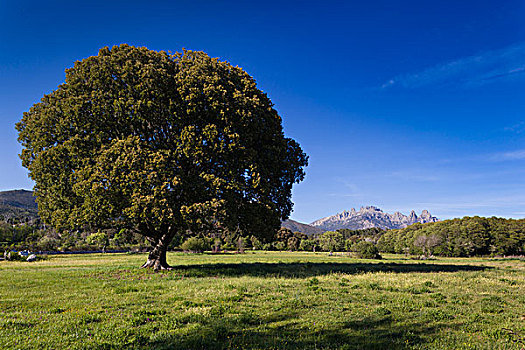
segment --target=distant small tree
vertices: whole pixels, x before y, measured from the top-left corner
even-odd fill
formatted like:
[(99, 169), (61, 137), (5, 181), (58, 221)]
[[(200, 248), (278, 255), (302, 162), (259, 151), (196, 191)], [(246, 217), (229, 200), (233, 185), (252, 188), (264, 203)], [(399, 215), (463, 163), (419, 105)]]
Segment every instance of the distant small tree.
[(269, 251), (274, 250), (274, 245), (271, 243), (265, 243), (264, 245), (263, 243), (262, 249), (266, 251)]
[(222, 244), (222, 242), (220, 238), (215, 238), (213, 241), (212, 248), (212, 252), (215, 253), (219, 252), (221, 248)]
[(344, 240), (344, 247), (345, 251), (349, 252), (354, 250), (354, 247), (356, 243), (358, 240), (358, 236), (352, 236), (349, 238)]
[(276, 250), (281, 251), (282, 251), (286, 249), (286, 243), (281, 241), (277, 241), (272, 244)]
[(290, 229), (283, 227), (281, 227), (277, 232), (274, 239), (274, 242), (283, 242), (285, 245), (285, 247), (287, 243), (290, 238), (294, 237), (294, 233)]
[(60, 241), (58, 238), (46, 236), (44, 236), (38, 241), (37, 246), (40, 250), (47, 251), (55, 251), (58, 247), (60, 243)]
[(331, 231), (327, 231), (319, 236), (319, 243), (322, 249), (325, 251), (333, 252), (338, 251), (342, 251), (344, 247), (344, 242), (342, 233)]
[(425, 254), (426, 256), (426, 246), (427, 236), (423, 235), (419, 235), (421, 236), (416, 237), (413, 244), (414, 246), (420, 248), (422, 251), (424, 256)]
[(314, 249), (316, 245), (316, 241), (312, 239), (302, 239), (300, 242), (299, 246), (299, 250), (304, 251), (314, 251)]
[(293, 251), (297, 251), (299, 247), (300, 241), (300, 239), (299, 238), (294, 236), (295, 237), (290, 237), (287, 241), (287, 246), (288, 250)]
[(90, 235), (86, 238), (86, 242), (91, 245), (94, 245), (102, 249), (104, 253), (106, 248), (109, 243), (109, 238), (106, 232), (97, 232)]
[(118, 247), (122, 246), (126, 244), (131, 243), (133, 233), (123, 228), (118, 231), (113, 237), (113, 244)]
[(438, 246), (443, 243), (443, 238), (436, 234), (432, 234), (428, 236), (426, 244), (428, 252), (432, 255), (434, 254), (434, 249)]
[(435, 234), (430, 234), (432, 235), (421, 235), (417, 237), (414, 241), (414, 245), (422, 250), (424, 256), (431, 256), (433, 253), (434, 248), (438, 246), (442, 243), (442, 239), (439, 235)]
[(355, 250), (359, 258), (368, 259), (380, 259), (382, 258), (377, 247), (374, 243), (368, 242), (363, 240), (355, 244)]
[(261, 242), (257, 237), (253, 236), (251, 236), (250, 239), (252, 246), (253, 249), (256, 250), (261, 250), (263, 248), (263, 244)]

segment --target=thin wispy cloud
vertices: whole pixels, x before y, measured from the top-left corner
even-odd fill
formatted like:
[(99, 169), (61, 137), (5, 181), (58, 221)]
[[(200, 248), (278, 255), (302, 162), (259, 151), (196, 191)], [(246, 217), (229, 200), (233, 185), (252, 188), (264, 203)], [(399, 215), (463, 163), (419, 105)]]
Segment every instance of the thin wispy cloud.
[(504, 131), (506, 131), (518, 134), (525, 132), (525, 122), (522, 121), (515, 124), (504, 128)]
[(506, 161), (521, 160), (525, 159), (525, 149), (521, 149), (521, 150), (512, 151), (508, 152), (495, 153), (491, 155), (489, 159), (493, 161)]
[(334, 197), (345, 197), (362, 198), (364, 195), (361, 193), (360, 188), (357, 184), (340, 177), (336, 177), (335, 176), (334, 181), (340, 185), (342, 190), (338, 192), (336, 192), (328, 193), (329, 196)]
[(391, 79), (382, 85), (380, 89), (386, 89), (396, 87), (408, 88), (408, 89), (424, 87), (448, 87), (452, 86), (465, 87), (472, 87), (481, 85), (496, 81), (517, 78), (525, 78), (525, 42), (521, 42), (501, 49), (482, 52), (476, 55), (466, 57), (436, 65), (421, 71), (400, 75)]
[(353, 198), (359, 198), (364, 197), (360, 194), (354, 193), (328, 193), (328, 196), (333, 197), (341, 197), (348, 198), (346, 197)]
[(427, 182), (435, 182), (440, 180), (440, 178), (439, 177), (435, 175), (431, 175), (414, 171), (396, 171), (386, 175), (387, 177), (406, 180), (410, 181)]

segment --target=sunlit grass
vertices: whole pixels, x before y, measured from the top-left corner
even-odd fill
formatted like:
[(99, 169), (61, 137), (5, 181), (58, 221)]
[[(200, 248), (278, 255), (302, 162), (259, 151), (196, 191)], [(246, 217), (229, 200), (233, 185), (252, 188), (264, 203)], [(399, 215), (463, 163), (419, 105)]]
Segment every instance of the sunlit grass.
[(168, 261), (177, 267), (172, 272), (156, 273), (138, 268), (145, 261), (146, 255), (107, 254), (68, 256), (54, 256), (36, 263), (0, 262), (0, 348), (98, 349), (103, 348), (185, 349), (246, 348), (300, 349), (304, 348), (379, 349), (522, 349), (525, 333), (525, 261), (517, 259), (494, 260), (481, 258), (416, 261), (400, 256), (388, 255), (382, 260), (360, 260), (345, 256), (329, 256), (325, 253), (249, 252), (245, 254), (210, 255), (169, 254)]

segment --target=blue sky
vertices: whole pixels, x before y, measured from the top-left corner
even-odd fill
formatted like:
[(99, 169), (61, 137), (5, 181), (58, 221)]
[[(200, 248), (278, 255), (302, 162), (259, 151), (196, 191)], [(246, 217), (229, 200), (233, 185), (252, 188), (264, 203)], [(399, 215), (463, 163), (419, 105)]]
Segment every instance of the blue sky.
[(525, 1), (263, 1), (42, 1), (0, 1), (0, 176), (0, 190), (33, 187), (17, 156), (20, 150), (14, 125), (29, 107), (64, 81), (64, 70), (78, 60), (97, 54), (99, 48), (125, 43), (157, 50), (179, 51), (183, 48), (202, 51), (242, 67), (257, 80), (259, 87), (269, 95), (283, 119), (286, 134), (298, 140), (310, 157), (306, 180), (293, 189), (295, 207), (292, 218), (306, 223), (353, 207), (376, 205), (389, 212), (427, 209), (442, 219), (469, 215), (525, 217), (525, 14)]

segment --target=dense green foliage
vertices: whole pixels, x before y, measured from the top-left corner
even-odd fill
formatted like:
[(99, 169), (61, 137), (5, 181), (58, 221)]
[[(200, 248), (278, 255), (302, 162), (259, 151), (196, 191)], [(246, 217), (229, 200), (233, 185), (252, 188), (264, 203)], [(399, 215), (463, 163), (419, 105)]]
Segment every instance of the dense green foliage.
[(93, 233), (72, 231), (59, 233), (51, 229), (45, 229), (39, 225), (14, 225), (0, 222), (0, 251), (7, 250), (29, 250), (34, 252), (43, 251), (58, 251), (69, 252), (74, 251), (113, 250), (145, 250), (149, 245), (142, 235), (123, 229), (119, 231), (111, 230)]
[(525, 219), (517, 220), (500, 218), (466, 217), (461, 219), (456, 219), (424, 224), (415, 224), (403, 229), (387, 231), (378, 241), (378, 246), (381, 251), (388, 252), (432, 255), (449, 256), (504, 255), (525, 255)]
[(87, 240), (88, 244), (94, 245), (101, 248), (104, 251), (109, 244), (109, 238), (106, 232), (99, 232), (101, 231), (93, 233), (86, 237), (86, 242)]
[(400, 256), (385, 255), (382, 261), (358, 260), (347, 256), (294, 252), (259, 252), (244, 254), (199, 254), (168, 253), (170, 260), (178, 262), (173, 271), (158, 273), (135, 268), (146, 256), (142, 254), (106, 254), (71, 256), (51, 256), (46, 260), (34, 263), (0, 262), (0, 349), (362, 349), (444, 349), (521, 350), (524, 333), (523, 312), (525, 308), (525, 261), (517, 259), (461, 258), (440, 258), (430, 261), (413, 261)]
[(270, 250), (272, 249), (279, 250), (283, 250), (296, 251), (300, 249), (300, 245), (301, 241), (306, 239), (309, 237), (303, 233), (297, 232), (293, 232), (286, 228), (282, 227), (275, 236), (273, 240), (270, 244), (266, 246), (266, 250)]
[(10, 246), (10, 245), (22, 242), (25, 244), (29, 245), (40, 239), (42, 234), (35, 227), (27, 225), (15, 225), (5, 222), (0, 222), (0, 248), (3, 246)]
[(369, 242), (365, 241), (361, 241), (357, 243), (356, 243), (354, 247), (355, 250), (357, 254), (357, 257), (367, 259), (381, 259), (381, 256), (377, 247), (374, 243)]
[(202, 253), (203, 252), (210, 249), (210, 245), (208, 243), (204, 238), (196, 237), (190, 237), (181, 245), (181, 249), (188, 252)]
[(333, 252), (344, 251), (344, 244), (343, 235), (339, 232), (327, 231), (320, 235), (318, 239), (320, 247), (325, 251)]
[(187, 51), (175, 55), (122, 45), (100, 50), (98, 55), (76, 62), (74, 67), (66, 70), (66, 81), (29, 110), (17, 125), (22, 146), (21, 160), (34, 182), (40, 217), (60, 231), (95, 231), (111, 228), (126, 228), (147, 237), (153, 247), (145, 267), (166, 268), (165, 252), (173, 238), (202, 234), (215, 236), (225, 231), (254, 235), (264, 240), (270, 239), (279, 228), (280, 220), (288, 217), (292, 208), (291, 195), (292, 184), (303, 180), (307, 157), (295, 141), (284, 136), (281, 119), (267, 95), (257, 88), (255, 80), (240, 68), (198, 52)]

